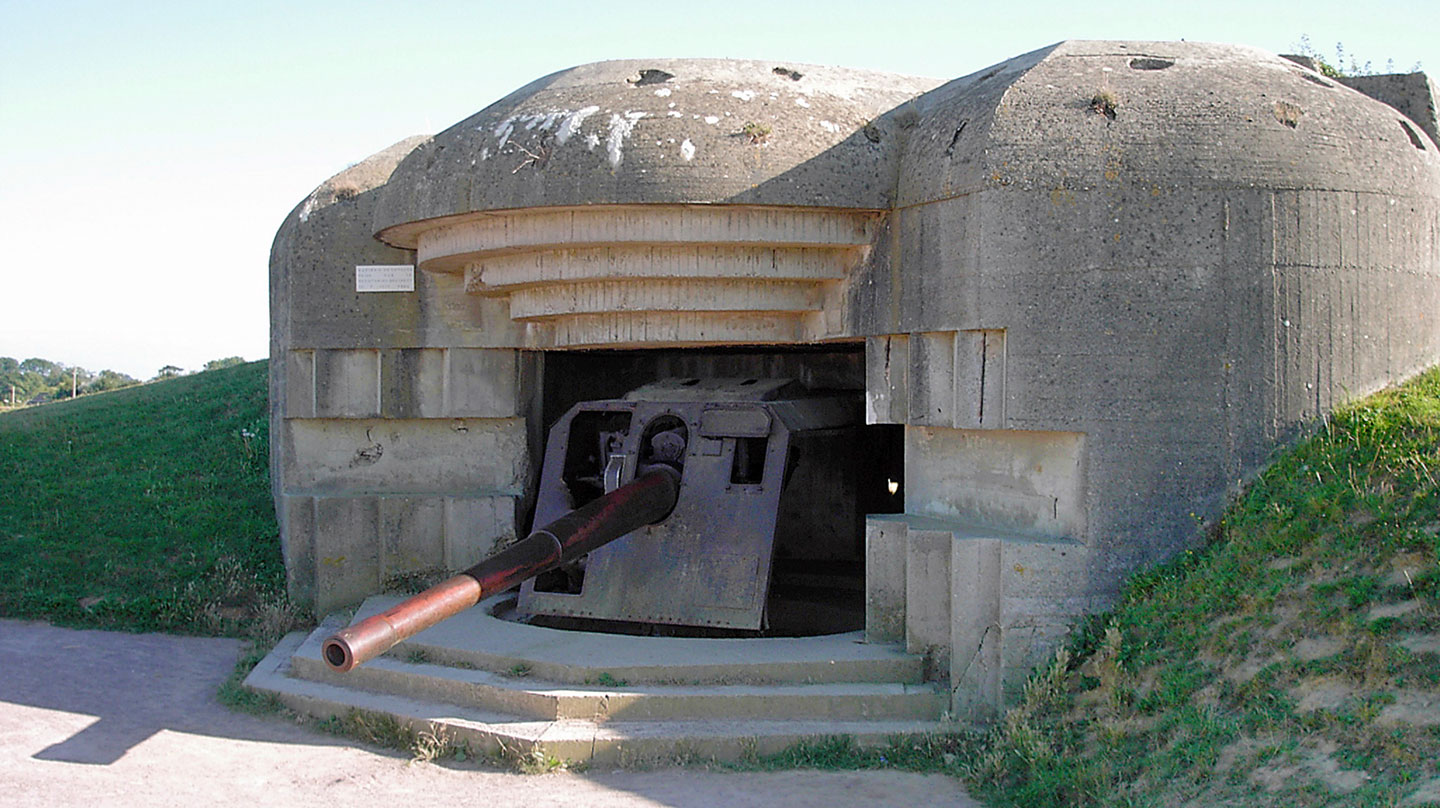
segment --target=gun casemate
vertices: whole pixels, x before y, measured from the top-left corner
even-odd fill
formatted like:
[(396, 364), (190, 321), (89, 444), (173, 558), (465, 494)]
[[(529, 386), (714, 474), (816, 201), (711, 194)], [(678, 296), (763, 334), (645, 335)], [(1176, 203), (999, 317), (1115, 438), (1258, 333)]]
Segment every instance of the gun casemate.
[(859, 403), (853, 395), (813, 396), (792, 379), (671, 379), (638, 388), (622, 399), (582, 402), (572, 407), (550, 431), (534, 520), (543, 527), (469, 569), (396, 606), (340, 631), (323, 643), (323, 657), (332, 668), (344, 672), (491, 595), (521, 584), (518, 608), (521, 614), (589, 620), (759, 630), (767, 625), (767, 603), (776, 555), (820, 558), (853, 554), (854, 549), (826, 547), (852, 542), (857, 533), (855, 513), (841, 506), (854, 500), (857, 460), (852, 439), (859, 420)]

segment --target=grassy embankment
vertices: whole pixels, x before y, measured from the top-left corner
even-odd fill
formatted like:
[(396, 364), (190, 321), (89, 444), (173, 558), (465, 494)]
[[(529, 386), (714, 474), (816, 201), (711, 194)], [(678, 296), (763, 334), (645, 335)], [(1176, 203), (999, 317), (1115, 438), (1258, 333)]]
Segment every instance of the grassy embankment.
[[(809, 745), (741, 767), (898, 767), (963, 775), (978, 798), (1000, 804), (1440, 804), (1440, 374), (1440, 369), (1345, 409), (1270, 467), (1227, 512), (1206, 546), (1169, 565), (1138, 574), (1113, 612), (1092, 622), (1032, 681), (1025, 699), (986, 739), (948, 737), (860, 752), (841, 739)], [(298, 617), (283, 597), (283, 577), (267, 483), (264, 363), (249, 365), (0, 416), (0, 615), (46, 619), (77, 626), (249, 636), (260, 652)]]
[(0, 617), (41, 619), (76, 627), (234, 636), (251, 639), (263, 649), (304, 618), (286, 599), (277, 528), (269, 494), (266, 365), (263, 361), (0, 415)]
[(1440, 368), (1396, 390), (1385, 391), (1341, 411), (1307, 440), (1277, 459), (1231, 508), (1205, 548), (1134, 578), (1114, 612), (1096, 621), (1030, 683), (1025, 700), (994, 733), (971, 773), (978, 794), (989, 801), (1035, 805), (1085, 804), (1324, 805), (1440, 804), (1440, 443)]

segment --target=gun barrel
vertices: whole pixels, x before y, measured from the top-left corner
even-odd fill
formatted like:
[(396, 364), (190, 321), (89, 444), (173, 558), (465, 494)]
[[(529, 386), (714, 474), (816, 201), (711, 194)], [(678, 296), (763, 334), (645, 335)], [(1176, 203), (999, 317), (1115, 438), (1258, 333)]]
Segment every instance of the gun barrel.
[(668, 466), (656, 465), (628, 484), (603, 495), (561, 517), (469, 569), (389, 609), (354, 624), (327, 638), (322, 644), (322, 657), (333, 670), (344, 672), (384, 652), (405, 639), (477, 604), (485, 596), (497, 593), (598, 548), (638, 528), (662, 521), (674, 508), (679, 492), (679, 475)]

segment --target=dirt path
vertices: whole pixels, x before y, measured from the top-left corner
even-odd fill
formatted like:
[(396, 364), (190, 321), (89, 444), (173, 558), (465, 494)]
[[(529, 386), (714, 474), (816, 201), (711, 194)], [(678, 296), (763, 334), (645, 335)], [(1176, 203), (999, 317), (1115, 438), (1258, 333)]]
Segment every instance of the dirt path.
[(214, 694), (231, 670), (241, 647), (238, 641), (59, 629), (43, 623), (0, 620), (0, 806), (383, 806), (649, 807), (653, 806), (974, 806), (960, 784), (949, 777), (884, 771), (848, 772), (715, 773), (681, 769), (645, 772), (594, 771), (523, 776), (485, 766), (452, 767), (410, 762), (398, 753), (370, 749), (275, 718), (258, 718), (229, 711), (218, 703)]

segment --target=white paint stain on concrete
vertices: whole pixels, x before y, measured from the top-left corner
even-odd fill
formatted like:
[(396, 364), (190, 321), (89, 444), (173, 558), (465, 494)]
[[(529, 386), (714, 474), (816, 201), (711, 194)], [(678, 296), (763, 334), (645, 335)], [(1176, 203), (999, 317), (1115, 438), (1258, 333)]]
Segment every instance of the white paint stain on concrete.
[(514, 128), (515, 115), (505, 119), (498, 124), (494, 130), (494, 135), (497, 140), (497, 148), (503, 148)]
[(512, 115), (496, 124), (492, 132), (496, 140), (496, 149), (503, 149), (518, 127), (528, 131), (549, 131), (559, 123), (557, 137), (558, 143), (563, 143), (576, 133), (586, 117), (598, 111), (598, 107), (591, 106), (577, 111), (563, 110), (554, 110), (542, 113), (532, 113)]
[(588, 151), (592, 151), (599, 145), (599, 138), (597, 134), (593, 132), (585, 136), (585, 141)]
[(687, 138), (680, 144), (680, 152), (683, 159), (688, 162), (693, 159), (696, 150), (694, 144)]
[(646, 112), (627, 112), (622, 116), (618, 114), (612, 114), (609, 124), (609, 130), (606, 142), (607, 156), (612, 169), (618, 168), (623, 160), (623, 146), (625, 138), (629, 136), (640, 119), (646, 117)]
[(705, 123), (712, 125), (718, 124), (720, 118), (716, 116), (710, 115), (704, 118)]
[(554, 124), (555, 120), (565, 114), (564, 112), (552, 112), (544, 115), (524, 116), (525, 128), (528, 131), (533, 130), (538, 126), (542, 131), (547, 130)]
[(683, 118), (684, 114), (677, 111), (672, 110), (667, 112), (667, 117), (678, 118)]
[(811, 107), (808, 101), (804, 96), (797, 96), (795, 99), (795, 105), (805, 108)]
[(660, 88), (654, 91), (654, 95), (658, 97), (667, 97), (671, 95), (671, 89), (667, 88)]
[(839, 126), (827, 120), (820, 120), (819, 125), (828, 132), (832, 133), (836, 133), (840, 130)]
[(482, 148), (479, 154), (480, 161), (488, 160), (490, 155), (490, 151), (488, 147), (482, 147)]
[(543, 131), (548, 130), (559, 120), (571, 114), (569, 110), (556, 110), (543, 113), (532, 113), (512, 115), (498, 123), (492, 132), (497, 140), (496, 149), (504, 147), (515, 130), (517, 126), (522, 126), (527, 131), (532, 131), (538, 128)]
[(599, 106), (588, 106), (567, 114), (561, 122), (556, 134), (556, 140), (558, 144), (565, 144), (573, 135), (578, 132), (585, 119), (599, 110)]
[(746, 102), (752, 100), (756, 95), (754, 91), (750, 90), (735, 90), (730, 93), (731, 96)]

